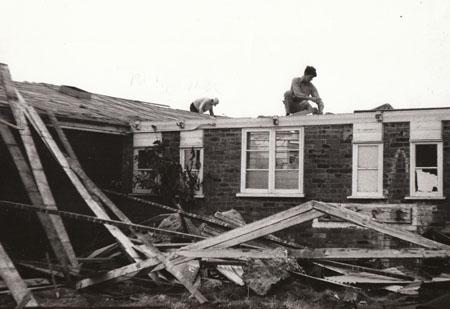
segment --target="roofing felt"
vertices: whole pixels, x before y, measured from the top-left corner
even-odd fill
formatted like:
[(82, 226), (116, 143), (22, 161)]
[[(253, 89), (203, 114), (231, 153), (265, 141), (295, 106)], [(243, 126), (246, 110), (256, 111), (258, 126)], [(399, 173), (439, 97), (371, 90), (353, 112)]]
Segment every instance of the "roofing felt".
[[(130, 122), (146, 120), (151, 121), (161, 121), (195, 119), (210, 119), (210, 115), (194, 113), (186, 110), (174, 109), (164, 105), (140, 101), (124, 99), (100, 94), (90, 93), (90, 98), (78, 97), (60, 92), (60, 86), (44, 83), (13, 82), (26, 101), (32, 104), (38, 111), (43, 112), (51, 111), (60, 117), (77, 121), (92, 121), (118, 125), (124, 125), (128, 126)], [(8, 103), (0, 99), (0, 106)], [(81, 90), (74, 87), (68, 87), (74, 89)]]

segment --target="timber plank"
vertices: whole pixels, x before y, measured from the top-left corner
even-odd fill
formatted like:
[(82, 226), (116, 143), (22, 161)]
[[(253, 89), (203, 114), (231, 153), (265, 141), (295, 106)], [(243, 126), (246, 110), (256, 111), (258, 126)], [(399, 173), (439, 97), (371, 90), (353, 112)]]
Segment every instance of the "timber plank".
[(450, 257), (450, 253), (445, 250), (429, 250), (423, 248), (409, 249), (370, 249), (348, 248), (312, 248), (284, 250), (276, 249), (264, 249), (260, 250), (256, 249), (227, 249), (222, 248), (218, 249), (199, 249), (187, 250), (181, 249), (176, 252), (179, 255), (194, 258), (219, 258), (242, 259), (262, 259), (285, 258), (310, 259), (317, 260), (332, 259), (334, 260), (339, 259), (343, 260), (352, 259), (372, 259), (376, 258), (397, 259), (439, 258), (446, 258)]
[(439, 249), (450, 250), (450, 246), (440, 243), (434, 241), (426, 238), (414, 233), (394, 228), (385, 224), (379, 223), (368, 217), (362, 216), (355, 212), (344, 208), (338, 208), (326, 203), (313, 201), (313, 208), (324, 213), (331, 215), (366, 228), (368, 228), (393, 237), (421, 246), (432, 249)]
[(100, 283), (115, 279), (120, 277), (127, 276), (132, 277), (137, 273), (141, 271), (145, 270), (156, 265), (160, 263), (159, 259), (153, 258), (148, 258), (148, 259), (121, 267), (107, 272), (103, 274), (90, 278), (82, 279), (76, 283), (76, 288), (81, 289)]
[[(208, 217), (188, 212), (181, 209), (173, 208), (166, 205), (161, 204), (146, 200), (136, 197), (130, 196), (126, 194), (120, 193), (110, 190), (103, 190), (104, 192), (127, 199), (128, 200), (136, 202), (143, 205), (147, 205), (183, 215), (185, 217), (194, 219), (198, 220), (218, 226), (224, 227), (228, 229), (235, 229), (237, 226), (230, 224), (229, 223), (214, 217)], [(291, 242), (280, 239), (271, 235), (266, 235), (265, 237), (273, 242), (286, 246), (297, 248), (302, 248), (302, 246)]]
[[(323, 215), (322, 213), (313, 209), (310, 202), (305, 203), (294, 207), (284, 211), (235, 229), (190, 245), (180, 248), (179, 251), (186, 250), (202, 249), (213, 248), (218, 249), (231, 247), (266, 235), (289, 227), (298, 224), (310, 221)], [(180, 264), (186, 262), (191, 258), (180, 257), (174, 259), (174, 264)], [(160, 270), (162, 266), (158, 266), (153, 271)]]
[[(30, 200), (36, 206), (53, 209), (57, 209), (53, 196), (51, 192), (44, 172), (27, 124), (23, 114), (15, 103), (13, 94), (14, 88), (11, 84), (9, 72), (5, 66), (1, 64), (1, 81), (5, 88), (10, 90), (7, 94), (9, 104), (18, 125), (21, 129), (19, 132), (24, 145), (25, 151), (28, 157), (30, 164), (26, 161), (9, 127), (0, 126), (0, 135), (5, 142)], [(38, 217), (45, 231), (53, 250), (61, 265), (69, 265), (74, 269), (78, 269), (78, 263), (67, 233), (63, 224), (62, 219), (58, 216), (51, 216), (43, 213), (39, 213)], [(4, 115), (0, 115), (0, 119), (4, 119)]]
[[(38, 305), (37, 301), (28, 289), (26, 284), (23, 280), (20, 275), (17, 271), (13, 263), (7, 254), (0, 242), (0, 276), (6, 284), (12, 295), (17, 304), (23, 304), (23, 302), (26, 307), (30, 306), (37, 307)], [(24, 301), (27, 296), (28, 300)]]
[[(60, 127), (56, 118), (53, 113), (49, 113), (49, 116), (66, 150), (70, 157), (68, 160), (70, 166), (84, 183), (88, 190), (98, 198), (121, 220), (126, 223), (132, 223), (130, 219), (102, 192), (83, 170), (77, 158), (75, 153), (62, 129)], [(145, 234), (131, 230), (143, 243), (145, 247), (144, 253), (151, 258), (156, 257), (166, 266), (167, 270), (179, 280), (197, 299), (201, 303), (208, 301), (183, 275), (183, 266), (173, 266), (158, 249), (153, 245), (149, 236)], [(152, 273), (148, 275), (153, 278), (156, 283), (158, 278)]]
[(213, 246), (223, 248), (229, 247), (281, 230), (293, 225), (308, 221), (321, 216), (320, 212), (312, 210), (312, 204), (308, 202), (303, 204), (278, 213), (268, 217), (237, 228), (226, 232), (215, 237), (206, 239), (185, 247), (182, 249), (201, 249), (208, 248)]
[[(34, 127), (39, 133), (44, 142), (52, 154), (61, 166), (66, 174), (67, 175), (78, 192), (97, 217), (104, 219), (109, 219), (109, 217), (101, 205), (94, 200), (80, 180), (70, 167), (68, 161), (51, 136), (42, 120), (35, 110), (25, 102), (19, 93), (18, 94), (19, 99), (18, 102), (25, 108), (27, 116)], [(131, 242), (120, 229), (112, 225), (106, 224), (104, 225), (111, 234), (116, 238), (130, 258), (134, 260), (140, 260), (139, 254), (135, 251)]]

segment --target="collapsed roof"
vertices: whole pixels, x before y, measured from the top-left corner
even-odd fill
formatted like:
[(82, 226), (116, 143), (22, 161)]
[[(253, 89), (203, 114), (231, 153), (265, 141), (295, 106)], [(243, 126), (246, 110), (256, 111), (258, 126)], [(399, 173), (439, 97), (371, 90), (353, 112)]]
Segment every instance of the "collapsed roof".
[[(154, 121), (167, 121), (171, 120), (179, 121), (189, 119), (209, 119), (210, 116), (191, 112), (186, 110), (175, 109), (165, 105), (134, 100), (124, 99), (110, 96), (91, 93), (75, 87), (69, 86), (59, 86), (46, 83), (14, 82), (14, 84), (27, 102), (31, 103), (40, 113), (53, 112), (62, 122), (79, 123), (90, 123), (98, 126), (107, 125), (128, 130), (130, 123), (143, 120)], [(0, 108), (4, 107), (9, 109), (7, 101), (0, 97)]]

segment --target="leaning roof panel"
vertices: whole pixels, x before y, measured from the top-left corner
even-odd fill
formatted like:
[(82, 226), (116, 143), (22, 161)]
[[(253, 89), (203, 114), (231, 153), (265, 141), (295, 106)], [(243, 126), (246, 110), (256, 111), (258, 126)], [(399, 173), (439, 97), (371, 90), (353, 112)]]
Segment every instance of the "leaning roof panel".
[[(212, 118), (208, 115), (203, 115), (191, 112), (186, 110), (174, 109), (164, 105), (140, 101), (119, 98), (87, 92), (77, 88), (69, 86), (60, 86), (44, 83), (13, 82), (26, 101), (32, 104), (38, 111), (43, 112), (51, 111), (60, 117), (77, 121), (90, 121), (108, 124), (128, 126), (131, 122), (138, 121), (168, 121), (173, 120), (177, 121), (189, 119), (207, 119)], [(0, 106), (8, 103), (0, 99)]]

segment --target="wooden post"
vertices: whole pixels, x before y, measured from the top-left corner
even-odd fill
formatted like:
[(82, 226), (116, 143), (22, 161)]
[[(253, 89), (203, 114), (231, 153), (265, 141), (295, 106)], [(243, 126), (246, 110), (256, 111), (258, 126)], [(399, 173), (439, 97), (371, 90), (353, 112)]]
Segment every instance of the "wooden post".
[[(98, 198), (121, 220), (126, 223), (132, 223), (130, 219), (105, 195), (87, 175), (82, 168), (71, 145), (63, 131), (58, 124), (58, 122), (54, 114), (50, 113), (49, 116), (63, 145), (70, 157), (71, 158), (66, 160), (70, 167), (70, 170), (73, 170), (83, 182), (87, 189)], [(173, 266), (165, 257), (152, 243), (150, 238), (145, 234), (136, 231), (132, 231), (145, 246), (144, 252), (151, 258), (155, 257), (165, 265), (166, 269), (190, 291), (197, 299), (201, 303), (207, 302), (207, 300), (183, 275), (183, 266)], [(45, 132), (44, 127), (39, 126), (39, 121), (37, 116), (35, 120), (31, 122), (37, 121), (36, 126), (45, 134), (47, 142), (49, 146), (53, 143), (50, 135)], [(30, 107), (30, 115), (31, 117), (35, 116), (32, 109)], [(50, 147), (54, 152), (59, 149), (56, 147)], [(135, 261), (141, 261), (139, 259)]]
[(371, 229), (390, 236), (427, 248), (436, 249), (441, 249), (450, 250), (450, 246), (428, 239), (420, 235), (389, 226), (378, 222), (366, 216), (362, 216), (356, 212), (342, 207), (339, 208), (323, 202), (312, 201), (313, 205), (313, 208), (319, 211), (366, 228)]
[(12, 295), (17, 304), (23, 304), (27, 307), (35, 307), (39, 306), (39, 305), (34, 297), (28, 289), (25, 283), (16, 269), (14, 265), (4, 249), (0, 242), (0, 276), (6, 284)]
[[(0, 134), (8, 149), (15, 164), (30, 200), (33, 205), (46, 208), (57, 209), (57, 207), (50, 189), (32, 138), (29, 128), (22, 111), (14, 103), (14, 98), (7, 93), (8, 100), (17, 123), (21, 129), (19, 130), (30, 165), (25, 159), (9, 127), (0, 125)], [(72, 246), (60, 216), (52, 216), (41, 213), (37, 215), (44, 228), (53, 250), (61, 265), (66, 266), (70, 265), (74, 270), (78, 270), (78, 263)], [(1, 75), (0, 73), (1, 84), (7, 89), (11, 89), (9, 73), (4, 65), (0, 65)], [(0, 118), (5, 118), (1, 114)]]

